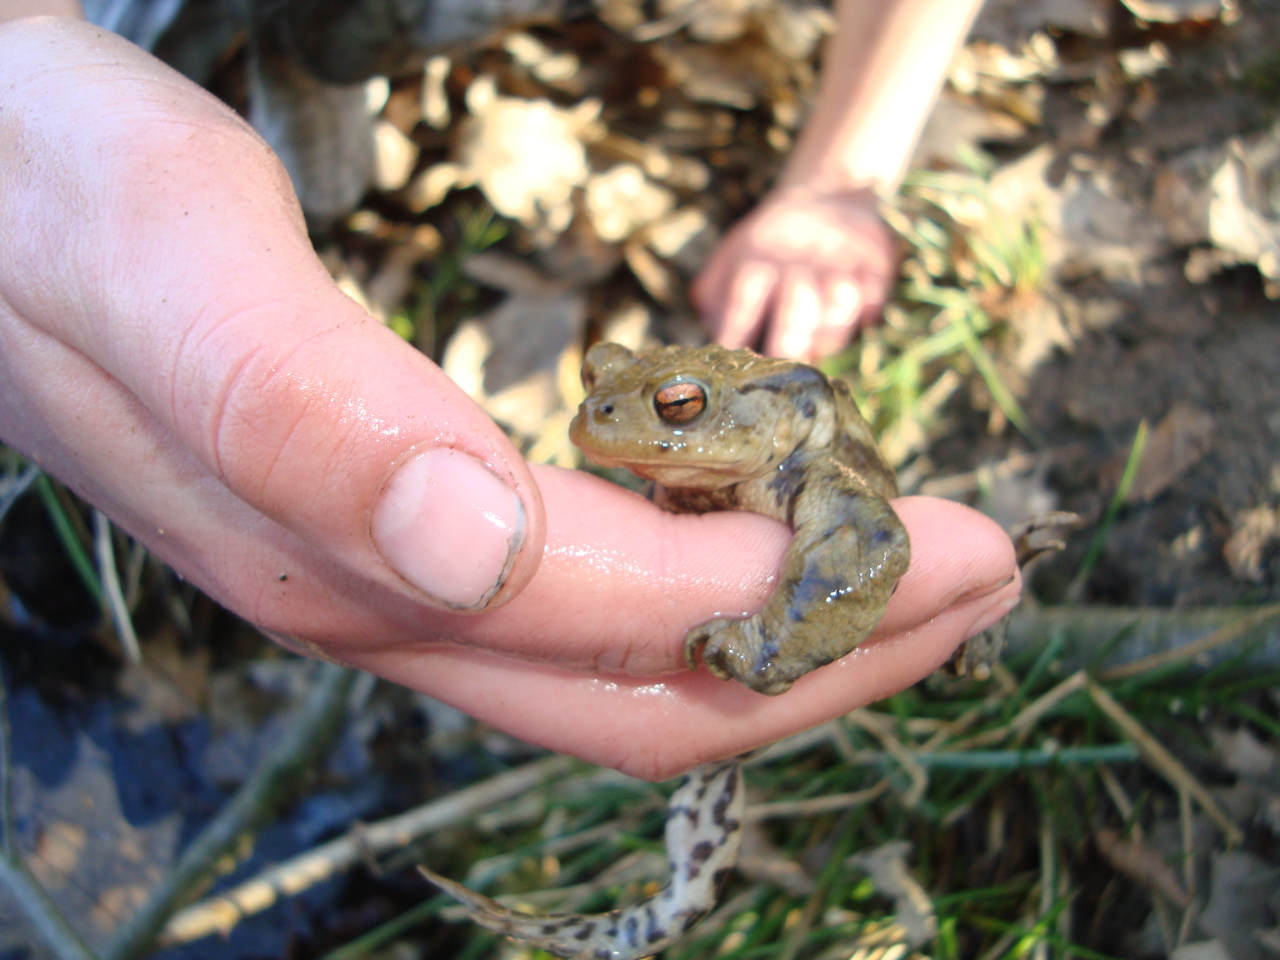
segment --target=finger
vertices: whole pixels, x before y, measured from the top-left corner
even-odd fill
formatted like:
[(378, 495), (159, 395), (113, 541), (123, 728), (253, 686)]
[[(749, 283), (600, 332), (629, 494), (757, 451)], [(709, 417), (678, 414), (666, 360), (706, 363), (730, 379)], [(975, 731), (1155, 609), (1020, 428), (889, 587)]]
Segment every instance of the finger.
[(728, 277), (736, 262), (723, 242), (716, 248), (701, 271), (691, 284), (689, 292), (691, 301), (713, 333), (723, 316), (724, 291), (728, 286)]
[[(958, 504), (926, 498), (904, 498), (894, 503), (914, 543), (912, 566), (900, 584), (876, 636), (846, 658), (799, 681), (795, 692), (771, 699), (698, 671), (683, 670), (660, 677), (576, 672), (552, 665), (535, 665), (460, 645), (422, 649), (390, 648), (358, 654), (360, 666), (424, 691), (531, 741), (642, 776), (660, 778), (692, 764), (769, 742), (915, 682), (942, 663), (962, 639), (979, 632), (1010, 609), (1020, 590), (1010, 542), (992, 521)], [(645, 666), (677, 664), (685, 628), (758, 595), (757, 607), (772, 586), (767, 575), (762, 578), (736, 524), (756, 525), (763, 518), (715, 513), (706, 517), (671, 516), (671, 524), (718, 519), (725, 529), (703, 528), (672, 571), (659, 554), (640, 553), (628, 559), (642, 571), (636, 589), (619, 595), (560, 597), (561, 628), (568, 640), (601, 650), (603, 633), (635, 655), (625, 666), (635, 674)], [(763, 527), (755, 543), (773, 570), (786, 543), (785, 529), (772, 523), (777, 540)], [(543, 481), (555, 544), (559, 499), (550, 481)], [(524, 596), (484, 620), (514, 615)]]
[[(541, 553), (542, 516), (535, 483), (500, 431), (436, 367), (338, 292), (312, 252), (285, 174), (263, 144), (230, 111), (122, 40), (75, 22), (34, 25), (17, 63), (0, 69), (19, 88), (17, 101), (40, 105), (19, 114), (24, 152), (57, 151), (58, 165), (24, 164), (22, 155), (0, 168), (0, 181), (17, 186), (0, 205), (0, 232), (12, 237), (47, 237), (51, 224), (76, 223), (77, 242), (55, 259), (38, 243), (25, 245), (0, 290), (19, 315), (97, 364), (135, 397), (205, 468), (248, 505), (329, 552), (363, 576), (429, 603), (466, 610), (502, 602), (528, 581)], [(70, 92), (56, 79), (78, 65), (77, 84)], [(76, 199), (97, 186), (100, 201), (84, 206)], [(132, 90), (125, 107), (116, 102), (119, 87)]]
[[(683, 637), (690, 628), (718, 616), (745, 616), (761, 608), (772, 590), (791, 534), (781, 522), (737, 511), (685, 516), (666, 513), (638, 496), (586, 474), (545, 467), (536, 469), (548, 516), (547, 548), (537, 574), (522, 594), (502, 608), (479, 616), (432, 615), (429, 622), (405, 624), (402, 635), (447, 640), (582, 672), (652, 676), (684, 670)], [(894, 505), (912, 537), (913, 561), (890, 603), (882, 629), (895, 632), (909, 630), (964, 598), (981, 596), (1005, 586), (1014, 572), (1013, 552), (1008, 537), (993, 521), (966, 507), (932, 498), (903, 498)], [(409, 682), (385, 672), (376, 655), (368, 655), (367, 631), (343, 634), (320, 623), (313, 637), (340, 656), (397, 681)]]
[[(505, 607), (478, 618), (456, 618), (454, 635), (490, 649), (515, 649), (511, 641), (497, 642), (498, 635), (524, 633), (523, 656), (587, 671), (653, 676), (683, 670), (683, 637), (690, 628), (717, 616), (745, 616), (761, 608), (776, 585), (776, 575), (792, 535), (783, 524), (757, 515), (731, 511), (689, 516), (665, 513), (638, 496), (586, 474), (545, 467), (536, 469), (548, 514), (547, 550), (539, 573), (523, 594)], [(954, 604), (992, 594), (1008, 585), (1016, 567), (1010, 539), (994, 521), (967, 507), (937, 498), (907, 497), (893, 502), (911, 537), (912, 561), (890, 603), (880, 630), (899, 633), (913, 629)]]
[(863, 299), (859, 284), (849, 277), (835, 276), (827, 279), (822, 288), (822, 308), (821, 321), (813, 336), (813, 350), (816, 357), (829, 356), (847, 345), (857, 330), (862, 311)]
[(824, 305), (811, 271), (793, 266), (783, 276), (776, 305), (765, 343), (765, 352), (771, 355), (806, 361), (816, 359), (815, 340), (823, 319)]
[(698, 670), (660, 679), (594, 677), (520, 663), (475, 650), (442, 647), (425, 658), (404, 659), (393, 670), (404, 681), (501, 728), (514, 731), (531, 742), (647, 779), (662, 780), (697, 764), (761, 746), (834, 717), (917, 682), (945, 661), (961, 636), (976, 634), (1008, 613), (1016, 601), (1019, 586), (1015, 582), (991, 597), (953, 606), (908, 634), (895, 634), (868, 642), (849, 656), (800, 679), (791, 691), (778, 697), (766, 697)]
[(704, 307), (704, 315), (710, 320), (710, 329), (713, 339), (729, 348), (749, 347), (756, 342), (778, 280), (777, 268), (765, 262), (748, 260), (737, 264), (728, 273), (727, 282), (719, 285), (718, 292), (722, 299), (718, 304), (713, 304), (708, 312)]

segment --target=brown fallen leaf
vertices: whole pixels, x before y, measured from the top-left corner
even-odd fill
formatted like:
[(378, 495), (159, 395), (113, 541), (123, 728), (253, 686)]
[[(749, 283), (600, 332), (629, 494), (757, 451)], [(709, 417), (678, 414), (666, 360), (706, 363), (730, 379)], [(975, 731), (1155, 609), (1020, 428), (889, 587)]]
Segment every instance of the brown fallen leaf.
[[(1189, 404), (1179, 403), (1173, 406), (1150, 433), (1140, 464), (1129, 495), (1129, 502), (1150, 502), (1170, 487), (1190, 468), (1199, 462), (1212, 445), (1215, 419), (1207, 412)], [(1117, 480), (1124, 463), (1116, 461), (1107, 472)]]
[(1265, 583), (1267, 579), (1267, 559), (1269, 552), (1280, 546), (1280, 507), (1263, 505), (1238, 513), (1235, 519), (1233, 530), (1223, 548), (1223, 555), (1235, 577), (1257, 583)]
[(494, 252), (470, 257), (464, 267), (469, 277), (506, 292), (506, 298), (493, 309), (464, 321), (447, 344), (442, 360), (443, 371), (523, 444), (536, 442), (550, 433), (564, 442), (549, 449), (547, 459), (573, 463), (567, 441), (566, 399), (561, 395), (561, 359), (581, 342), (586, 320), (586, 298), (580, 289), (560, 278), (548, 279), (519, 259)]
[(437, 202), (450, 188), (478, 185), (495, 210), (530, 227), (545, 226), (555, 234), (565, 229), (573, 217), (573, 192), (585, 183), (589, 172), (583, 141), (596, 139), (601, 101), (589, 98), (566, 110), (545, 99), (531, 100), (500, 95), (492, 76), (482, 76), (472, 83), (465, 96), (469, 116), (461, 127), (456, 162), (436, 165), (424, 172), (412, 187), (411, 205), (420, 209)]
[(1163, 223), (1171, 239), (1182, 246), (1210, 243), (1218, 255), (1220, 268), (1237, 263), (1253, 263), (1270, 283), (1270, 294), (1280, 285), (1280, 218), (1274, 205), (1272, 184), (1280, 172), (1280, 123), (1260, 135), (1233, 139), (1224, 146), (1199, 146), (1182, 154), (1159, 171), (1154, 184), (1152, 210)]
[(1139, 841), (1122, 837), (1117, 831), (1109, 828), (1101, 828), (1094, 833), (1095, 846), (1104, 859), (1114, 868), (1149, 890), (1165, 898), (1180, 908), (1189, 906), (1190, 898), (1179, 881), (1173, 868), (1158, 851)]

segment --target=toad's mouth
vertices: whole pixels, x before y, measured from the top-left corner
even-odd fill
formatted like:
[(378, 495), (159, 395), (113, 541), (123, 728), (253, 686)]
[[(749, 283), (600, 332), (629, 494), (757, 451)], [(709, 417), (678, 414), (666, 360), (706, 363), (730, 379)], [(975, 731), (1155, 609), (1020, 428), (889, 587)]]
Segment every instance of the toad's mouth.
[(620, 452), (611, 452), (589, 449), (583, 449), (587, 458), (599, 466), (624, 468), (641, 477), (667, 486), (706, 488), (721, 487), (761, 474), (768, 466), (757, 457), (747, 457), (732, 455), (712, 455), (691, 447), (683, 451), (651, 452), (647, 450), (630, 449)]

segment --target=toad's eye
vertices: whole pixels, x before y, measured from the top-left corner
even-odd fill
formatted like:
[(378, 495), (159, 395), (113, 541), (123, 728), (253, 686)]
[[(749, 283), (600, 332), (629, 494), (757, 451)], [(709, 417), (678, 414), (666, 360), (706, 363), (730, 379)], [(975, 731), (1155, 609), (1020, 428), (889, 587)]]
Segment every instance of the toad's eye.
[(694, 382), (681, 381), (667, 384), (659, 388), (654, 397), (654, 406), (660, 418), (669, 424), (682, 424), (690, 422), (706, 408), (707, 397), (705, 388)]

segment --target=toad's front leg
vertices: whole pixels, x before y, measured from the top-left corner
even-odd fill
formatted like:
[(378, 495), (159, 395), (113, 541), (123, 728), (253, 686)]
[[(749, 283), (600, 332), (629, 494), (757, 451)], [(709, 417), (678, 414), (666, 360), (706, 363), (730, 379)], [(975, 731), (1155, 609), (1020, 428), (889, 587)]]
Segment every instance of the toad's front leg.
[(698, 649), (707, 668), (719, 677), (735, 679), (757, 692), (774, 695), (786, 691), (800, 676), (845, 655), (866, 639), (880, 619), (898, 579), (907, 569), (910, 551), (907, 533), (886, 499), (841, 465), (833, 461), (811, 467), (789, 511), (795, 534), (784, 559), (778, 587), (760, 612), (746, 619), (714, 619), (691, 630), (685, 640), (685, 656), (692, 667)]

